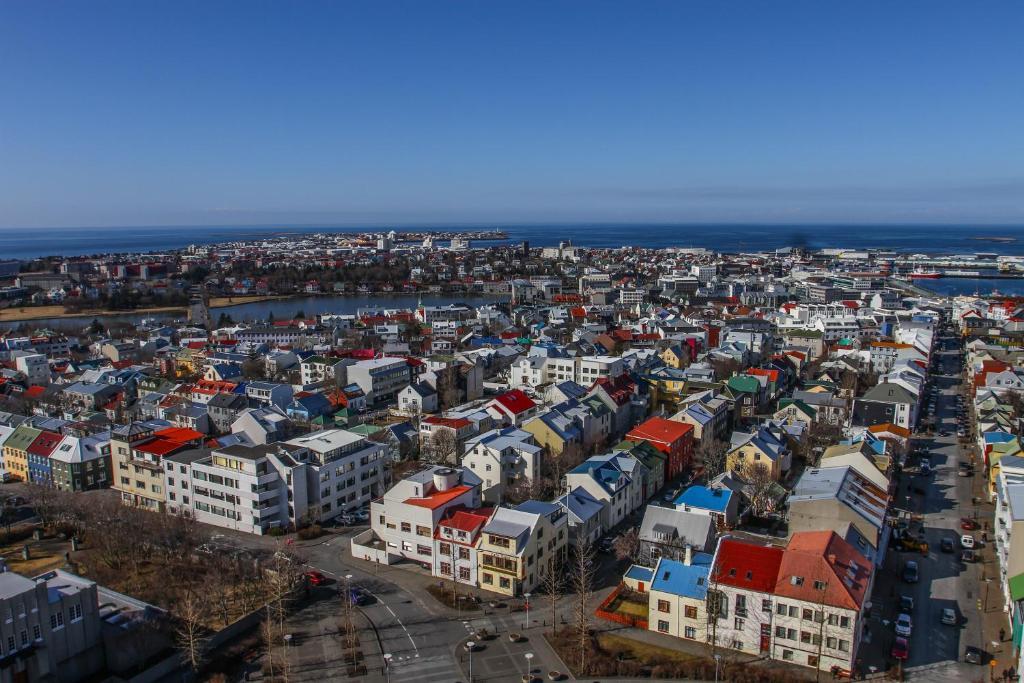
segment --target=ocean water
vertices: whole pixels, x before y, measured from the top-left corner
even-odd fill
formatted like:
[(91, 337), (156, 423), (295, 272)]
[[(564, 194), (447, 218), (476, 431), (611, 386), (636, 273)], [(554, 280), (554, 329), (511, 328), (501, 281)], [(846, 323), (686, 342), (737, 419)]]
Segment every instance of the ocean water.
[[(527, 241), (534, 247), (555, 245), (564, 240), (583, 246), (606, 248), (629, 246), (652, 248), (675, 247), (699, 247), (728, 252), (752, 251), (797, 246), (812, 248), (840, 247), (853, 249), (880, 248), (906, 253), (968, 253), (980, 251), (1024, 256), (1024, 226), (914, 225), (821, 225), (641, 224), (560, 224), (448, 226), (443, 225), (362, 227), (322, 225), (294, 226), (168, 226), (156, 227), (0, 229), (0, 259), (26, 259), (51, 255), (71, 256), (104, 253), (126, 253), (171, 250), (185, 247), (190, 244), (208, 244), (238, 239), (318, 232), (342, 233), (394, 230), (431, 230), (458, 231), (503, 229), (512, 243)], [(990, 236), (1014, 238), (1012, 242), (989, 241)]]

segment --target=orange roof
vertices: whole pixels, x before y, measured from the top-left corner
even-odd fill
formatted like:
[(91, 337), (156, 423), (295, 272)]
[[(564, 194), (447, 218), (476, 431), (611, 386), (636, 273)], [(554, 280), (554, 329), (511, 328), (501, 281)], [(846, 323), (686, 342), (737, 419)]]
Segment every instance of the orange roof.
[(457, 498), (461, 495), (471, 490), (471, 486), (461, 485), (445, 491), (438, 491), (426, 497), (420, 498), (409, 498), (403, 502), (406, 504), (432, 509), (436, 509)]
[(655, 441), (665, 443), (672, 443), (683, 438), (694, 429), (693, 425), (675, 421), (660, 417), (654, 416), (634, 428), (627, 434), (627, 438), (648, 441)]
[(911, 432), (907, 429), (891, 423), (882, 423), (884, 424), (873, 425), (868, 427), (870, 432), (875, 433), (889, 432), (903, 438), (910, 438)]
[(872, 571), (871, 562), (832, 530), (820, 531), (796, 532), (791, 538), (783, 554), (775, 589), (776, 595), (794, 598), (806, 601), (859, 610), (865, 599)]
[(874, 347), (893, 348), (913, 348), (912, 345), (903, 343), (892, 342), (878, 341), (870, 342), (870, 346)]

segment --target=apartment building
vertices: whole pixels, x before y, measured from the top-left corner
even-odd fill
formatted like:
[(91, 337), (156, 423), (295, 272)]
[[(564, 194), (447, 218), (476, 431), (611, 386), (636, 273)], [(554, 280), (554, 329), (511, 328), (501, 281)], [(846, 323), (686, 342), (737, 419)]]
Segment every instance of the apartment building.
[(553, 357), (539, 358), (535, 356), (522, 359), (512, 366), (511, 383), (515, 386), (521, 385), (534, 386), (554, 382), (573, 381), (584, 386), (589, 386), (599, 379), (616, 377), (626, 371), (622, 357), (593, 355), (569, 358)]
[(478, 547), (483, 527), (487, 524), (494, 512), (494, 508), (484, 507), (476, 509), (456, 507), (448, 509), (438, 524), (434, 537), (433, 575), (475, 587), (478, 583)]
[(331, 384), (337, 386), (343, 386), (348, 383), (346, 367), (357, 362), (351, 359), (331, 358), (321, 356), (313, 356), (302, 361), (300, 365), (301, 381), (304, 386), (326, 384)]
[(354, 557), (371, 557), (377, 561), (389, 564), (400, 559), (415, 561), (430, 569), (434, 566), (434, 535), (438, 525), (450, 509), (476, 509), (481, 507), (481, 480), (468, 469), (427, 465), (397, 483), (384, 493), (383, 497), (370, 503), (371, 530), (352, 539), (352, 550)]
[(4, 465), (7, 475), (11, 478), (22, 481), (29, 481), (28, 456), (28, 448), (43, 431), (22, 423), (10, 434), (3, 444), (3, 453)]
[(514, 508), (497, 508), (482, 530), (478, 551), (479, 563), (479, 585), (483, 589), (510, 596), (517, 596), (537, 589), (548, 571), (560, 571), (567, 546), (567, 516), (563, 507), (557, 504), (537, 501), (527, 501)]
[(167, 494), (167, 511), (173, 514), (184, 514), (205, 523), (258, 535), (266, 534), (273, 528), (294, 528), (308, 516), (309, 507), (308, 449), (287, 444), (272, 444), (255, 446), (235, 445), (217, 449), (191, 449), (164, 457), (164, 477)]
[(50, 680), (67, 682), (87, 679), (103, 669), (105, 661), (96, 584), (60, 571), (51, 572), (33, 580), (9, 571), (2, 571), (0, 578), (0, 683)]
[(768, 655), (771, 650), (772, 621), (774, 592), (784, 551), (775, 547), (754, 544), (726, 538), (720, 541), (710, 576), (711, 585), (708, 597), (708, 609), (712, 617), (709, 627), (709, 635), (718, 645), (750, 654)]
[(374, 405), (378, 405), (393, 400), (402, 389), (410, 383), (410, 373), (407, 361), (403, 358), (379, 358), (359, 361), (347, 368), (349, 383), (357, 384), (364, 392), (367, 402)]
[(482, 494), (484, 502), (499, 503), (504, 499), (507, 489), (521, 483), (529, 484), (541, 475), (542, 451), (531, 433), (512, 427), (494, 430), (472, 437), (466, 442), (462, 465), (475, 473), (483, 480)]
[(114, 428), (111, 434), (111, 458), (113, 479), (110, 487), (119, 492), (123, 503), (158, 512), (165, 511), (166, 497), (163, 458), (180, 451), (199, 446), (205, 437), (202, 433), (184, 428), (162, 426), (161, 421), (136, 422)]
[(286, 445), (308, 449), (309, 507), (309, 517), (313, 520), (326, 520), (369, 503), (382, 494), (387, 484), (388, 449), (385, 445), (371, 441), (364, 436), (342, 429), (334, 429), (315, 432), (286, 441)]
[(44, 354), (16, 350), (9, 353), (10, 359), (14, 361), (15, 369), (26, 376), (28, 385), (33, 386), (46, 386), (50, 384), (51, 374), (48, 358)]
[(81, 437), (69, 435), (64, 437), (50, 455), (51, 483), (59, 489), (66, 491), (81, 491), (105, 488), (110, 487), (112, 478), (111, 461), (111, 443), (110, 432), (104, 432), (99, 434)]

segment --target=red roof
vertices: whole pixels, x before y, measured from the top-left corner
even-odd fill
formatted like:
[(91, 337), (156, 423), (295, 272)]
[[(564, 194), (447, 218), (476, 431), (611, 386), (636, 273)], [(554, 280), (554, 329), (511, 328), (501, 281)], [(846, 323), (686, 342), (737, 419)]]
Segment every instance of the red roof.
[(187, 348), (194, 350), (199, 350), (205, 348), (207, 342), (199, 341), (192, 341), (187, 343)]
[(596, 380), (592, 386), (595, 387), (601, 387), (615, 403), (621, 406), (629, 401), (633, 393), (635, 386), (627, 373), (625, 373), (615, 378), (607, 378), (603, 377)]
[(156, 438), (142, 444), (135, 446), (135, 450), (154, 455), (161, 456), (170, 454), (182, 448), (184, 444), (180, 442), (162, 438)]
[(784, 550), (771, 546), (756, 545), (731, 539), (724, 539), (720, 542), (715, 569), (715, 579), (721, 584), (764, 593), (772, 593), (775, 589)]
[(682, 439), (694, 429), (693, 425), (671, 420), (658, 416), (654, 416), (634, 428), (628, 433), (626, 438), (670, 444)]
[[(439, 534), (441, 527), (445, 527), (458, 531), (462, 531), (472, 535), (479, 531), (489, 520), (493, 512), (493, 508), (488, 507), (476, 509), (465, 508), (464, 506), (457, 506), (446, 511), (445, 516), (438, 524), (438, 529), (435, 533), (435, 538), (445, 538)], [(476, 539), (471, 536), (465, 543), (471, 543)], [(459, 543), (456, 539), (446, 539)]]
[(498, 396), (494, 400), (514, 415), (518, 415), (527, 411), (535, 407), (536, 403), (525, 394), (522, 390), (514, 389)]
[(42, 431), (25, 450), (30, 454), (48, 457), (64, 437), (54, 432)]
[(435, 509), (457, 498), (461, 495), (471, 490), (471, 486), (461, 485), (445, 491), (438, 491), (428, 496), (421, 498), (410, 498), (403, 501), (407, 504), (431, 509)]
[(778, 595), (855, 610), (859, 610), (864, 601), (872, 571), (871, 562), (832, 530), (794, 533), (784, 552), (774, 592)]
[(202, 433), (188, 428), (180, 427), (168, 427), (155, 432), (154, 436), (181, 444), (202, 439), (206, 436)]
[(429, 424), (448, 427), (457, 430), (465, 427), (471, 424), (469, 420), (465, 418), (447, 418), (436, 416), (431, 416), (424, 419), (423, 421)]
[(770, 382), (777, 383), (779, 378), (779, 370), (758, 368), (751, 368), (746, 371), (746, 374), (753, 376), (762, 376), (767, 377)]
[(28, 388), (23, 392), (24, 396), (31, 399), (37, 399), (41, 397), (45, 391), (45, 387), (39, 386), (32, 386)]

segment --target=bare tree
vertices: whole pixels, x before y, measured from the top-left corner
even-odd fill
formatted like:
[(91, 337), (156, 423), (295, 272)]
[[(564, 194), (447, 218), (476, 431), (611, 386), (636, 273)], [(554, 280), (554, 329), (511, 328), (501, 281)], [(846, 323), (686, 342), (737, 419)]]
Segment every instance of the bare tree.
[(446, 427), (442, 427), (435, 431), (430, 439), (430, 449), (432, 457), (432, 461), (439, 464), (453, 464), (457, 458), (458, 454), (458, 442), (454, 430), (450, 429)]
[(208, 616), (208, 604), (205, 598), (188, 586), (178, 597), (176, 610), (177, 622), (175, 632), (177, 641), (189, 666), (193, 672), (197, 672), (201, 664), (206, 638), (206, 630), (205, 621)]
[(592, 593), (596, 569), (595, 564), (595, 551), (592, 544), (588, 541), (582, 541), (576, 546), (572, 564), (570, 581), (575, 595), (574, 618), (578, 639), (579, 668), (581, 673), (587, 673), (587, 657), (590, 650), (590, 613), (588, 603)]
[(770, 511), (774, 502), (773, 491), (777, 485), (771, 474), (770, 470), (763, 464), (749, 461), (741, 468), (740, 475), (746, 483), (745, 490), (749, 499), (754, 515), (760, 517)]
[(557, 632), (557, 605), (558, 601), (561, 596), (564, 584), (564, 578), (560, 561), (556, 562), (553, 555), (549, 557), (546, 572), (542, 578), (542, 588), (548, 597), (551, 614), (551, 633), (553, 637)]
[(626, 531), (617, 536), (613, 542), (613, 548), (616, 558), (620, 560), (627, 560), (634, 564), (640, 559), (641, 543), (639, 532), (636, 527), (631, 527)]
[(707, 482), (725, 471), (726, 467), (729, 444), (708, 434), (700, 440), (696, 450), (696, 458), (702, 469), (703, 475)]

